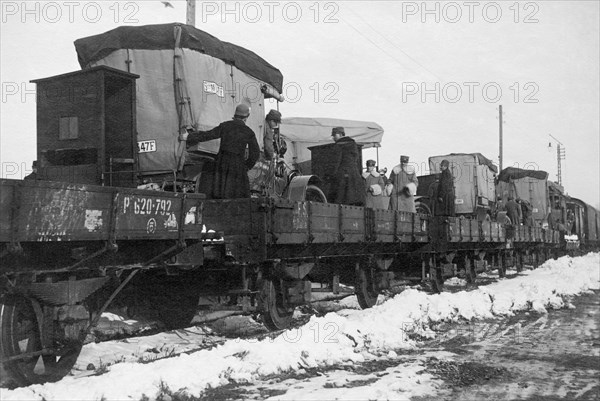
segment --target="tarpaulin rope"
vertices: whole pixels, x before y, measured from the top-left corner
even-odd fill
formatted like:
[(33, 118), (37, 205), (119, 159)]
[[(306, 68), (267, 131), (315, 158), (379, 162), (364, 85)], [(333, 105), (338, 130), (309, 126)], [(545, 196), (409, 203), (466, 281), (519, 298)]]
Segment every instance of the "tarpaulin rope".
[[(185, 82), (185, 77), (183, 61), (183, 50), (181, 46), (181, 40), (182, 28), (179, 24), (174, 27), (175, 40), (173, 66), (174, 92), (175, 96), (176, 108), (178, 116), (178, 135), (181, 128), (191, 126), (196, 127), (197, 123), (194, 117), (191, 101)], [(185, 158), (186, 142), (180, 141), (178, 147), (178, 157), (177, 170), (181, 171), (185, 162)]]

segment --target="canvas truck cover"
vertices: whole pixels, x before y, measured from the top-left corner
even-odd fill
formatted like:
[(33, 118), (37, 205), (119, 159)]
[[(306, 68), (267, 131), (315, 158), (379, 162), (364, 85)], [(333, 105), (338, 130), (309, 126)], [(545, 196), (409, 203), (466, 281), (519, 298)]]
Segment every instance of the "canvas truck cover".
[(542, 222), (547, 219), (548, 207), (548, 173), (540, 170), (531, 170), (509, 167), (502, 170), (498, 176), (497, 195), (502, 198), (505, 203), (509, 195), (517, 199), (524, 199), (530, 202), (533, 208), (533, 219), (537, 222)]
[(287, 144), (288, 150), (284, 157), (287, 164), (296, 167), (305, 174), (310, 173), (310, 169), (311, 151), (307, 148), (334, 142), (331, 134), (332, 128), (337, 127), (344, 127), (346, 136), (353, 138), (356, 142), (363, 145), (363, 148), (376, 147), (380, 146), (384, 130), (381, 126), (373, 122), (358, 121), (330, 118), (291, 117), (282, 119), (280, 127), (280, 132)]
[(468, 214), (475, 213), (478, 207), (488, 207), (490, 202), (495, 200), (495, 176), (497, 172), (497, 167), (493, 164), (491, 160), (479, 153), (453, 153), (448, 155), (438, 156), (433, 156), (429, 158), (429, 166), (431, 174), (436, 174), (441, 172), (440, 167), (441, 162), (445, 159), (449, 161), (451, 170), (454, 178), (455, 194), (455, 210), (457, 214)]
[[(208, 130), (227, 120), (232, 119), (236, 104), (245, 103), (252, 109), (247, 124), (255, 133), (261, 145), (264, 120), (264, 92), (280, 94), (283, 83), (283, 77), (279, 70), (251, 51), (230, 43), (224, 42), (192, 26), (176, 23), (135, 27), (129, 26), (120, 27), (102, 34), (76, 40), (75, 45), (82, 69), (100, 65), (105, 65), (140, 75), (137, 81), (136, 102), (140, 173), (145, 174), (180, 170), (185, 159), (185, 145), (177, 140), (180, 127), (190, 125), (200, 130)], [(218, 151), (219, 139), (197, 144), (192, 150), (214, 153)]]
[(498, 181), (510, 182), (511, 180), (520, 179), (527, 177), (534, 178), (540, 180), (547, 180), (548, 176), (547, 172), (539, 170), (535, 170), (521, 169), (512, 167), (508, 167), (503, 169), (498, 176)]

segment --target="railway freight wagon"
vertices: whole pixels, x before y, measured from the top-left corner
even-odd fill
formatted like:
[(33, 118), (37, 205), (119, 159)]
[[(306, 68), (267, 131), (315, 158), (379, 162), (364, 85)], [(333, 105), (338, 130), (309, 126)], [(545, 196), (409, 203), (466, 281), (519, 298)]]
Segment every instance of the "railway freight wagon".
[[(178, 137), (181, 127), (211, 128), (232, 117), (236, 105), (243, 102), (252, 107), (248, 123), (261, 140), (264, 121), (264, 98), (281, 98), (282, 73), (255, 53), (225, 42), (192, 27), (177, 24), (138, 27), (123, 27), (92, 37), (77, 40), (75, 44), (82, 70), (37, 80), (37, 172), (24, 181), (1, 180), (0, 207), (0, 356), (3, 364), (19, 384), (56, 380), (68, 372), (79, 352), (83, 340), (104, 310), (114, 302), (150, 308), (171, 328), (187, 323), (196, 310), (200, 293), (237, 294), (243, 281), (235, 268), (229, 282), (225, 243), (217, 234), (208, 232), (202, 222), (204, 194), (198, 193), (203, 164), (214, 157), (219, 141), (202, 144), (188, 152)], [(304, 178), (299, 186), (289, 186), (298, 197), (311, 180)], [(226, 284), (221, 286), (211, 274)]]
[(590, 205), (576, 198), (565, 196), (565, 201), (567, 213), (565, 229), (568, 230), (564, 233), (569, 237), (570, 242), (575, 242), (581, 250), (588, 251), (599, 248), (600, 242), (600, 213)]
[[(202, 218), (203, 195), (164, 192), (39, 180), (0, 180), (0, 353), (3, 364), (19, 383), (32, 383), (58, 379), (68, 373), (76, 359), (87, 333), (126, 284), (148, 288), (154, 280), (159, 283), (145, 300), (163, 311), (163, 317), (174, 320), (181, 319), (181, 313), (168, 313), (185, 310), (185, 299), (195, 309), (197, 298), (190, 300), (180, 280), (192, 269), (203, 264), (202, 241), (212, 236), (203, 231)], [(169, 273), (181, 273), (179, 280), (171, 280)]]
[(497, 223), (456, 218), (443, 221), (411, 213), (316, 202), (266, 198), (207, 200), (201, 195), (53, 182), (2, 180), (0, 184), (2, 190), (0, 224), (2, 291), (0, 309), (2, 364), (23, 384), (58, 379), (68, 372), (79, 352), (86, 335), (96, 323), (102, 312), (114, 302), (154, 310), (168, 327), (180, 327), (189, 323), (198, 306), (199, 298), (215, 300), (204, 308), (237, 310), (241, 313), (260, 313), (266, 326), (272, 329), (288, 328), (295, 307), (310, 302), (314, 291), (355, 293), (362, 308), (373, 306), (379, 293), (405, 272), (404, 260), (416, 259), (424, 272), (418, 281), (431, 278), (435, 289), (441, 291), (444, 278), (457, 274), (456, 256), (471, 278), (476, 274), (471, 265), (487, 268), (490, 255), (502, 270), (504, 263), (503, 255), (518, 241), (538, 246), (546, 240), (551, 247), (553, 235), (537, 237), (528, 232), (510, 241), (505, 228)]
[(574, 201), (578, 201), (585, 204), (581, 206), (584, 208), (584, 221), (582, 231), (582, 242), (586, 250), (591, 250), (600, 248), (600, 212), (590, 205), (586, 203), (579, 200), (573, 198)]

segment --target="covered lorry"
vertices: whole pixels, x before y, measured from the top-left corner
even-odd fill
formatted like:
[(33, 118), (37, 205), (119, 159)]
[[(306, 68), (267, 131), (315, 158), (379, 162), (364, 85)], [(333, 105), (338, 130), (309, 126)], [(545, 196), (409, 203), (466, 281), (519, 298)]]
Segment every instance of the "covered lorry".
[(282, 138), (286, 141), (287, 149), (284, 159), (287, 164), (300, 171), (304, 174), (310, 174), (314, 173), (311, 167), (311, 154), (310, 147), (334, 143), (331, 134), (333, 127), (343, 127), (345, 131), (345, 135), (354, 139), (357, 143), (363, 149), (374, 147), (379, 147), (381, 142), (384, 131), (382, 127), (376, 123), (370, 122), (329, 118), (290, 117), (281, 119), (280, 131)]
[(532, 170), (507, 167), (500, 172), (496, 189), (497, 195), (505, 204), (509, 196), (527, 201), (531, 204), (533, 221), (535, 225), (543, 225), (547, 220), (549, 211), (548, 176), (547, 172), (539, 170)]
[(455, 197), (455, 213), (459, 215), (471, 215), (483, 219), (488, 212), (495, 199), (495, 178), (498, 170), (491, 160), (479, 153), (453, 153), (447, 155), (433, 156), (429, 158), (430, 175), (418, 177), (419, 183), (417, 195), (429, 198), (429, 205), (433, 204), (437, 184), (436, 179), (441, 172), (440, 165), (443, 160), (449, 160), (449, 167), (454, 179)]
[[(281, 100), (283, 77), (280, 71), (256, 54), (239, 46), (221, 41), (215, 37), (192, 26), (175, 23), (158, 25), (136, 26), (123, 26), (101, 34), (76, 40), (75, 44), (80, 65), (84, 69), (99, 66), (106, 66), (138, 75), (136, 86), (136, 99), (138, 170), (141, 175), (150, 175), (181, 170), (185, 162), (185, 144), (178, 141), (180, 127), (192, 126), (200, 130), (208, 130), (231, 118), (238, 103), (246, 103), (251, 111), (247, 123), (257, 136), (257, 140), (261, 145), (265, 113), (264, 98), (272, 97)], [(198, 144), (193, 150), (210, 155), (218, 151), (219, 139)]]

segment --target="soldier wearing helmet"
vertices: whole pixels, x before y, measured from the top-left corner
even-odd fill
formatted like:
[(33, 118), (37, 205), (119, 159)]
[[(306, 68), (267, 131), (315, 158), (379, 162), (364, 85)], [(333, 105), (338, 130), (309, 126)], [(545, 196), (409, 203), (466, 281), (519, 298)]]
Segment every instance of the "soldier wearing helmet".
[(264, 155), (266, 160), (270, 160), (273, 158), (275, 150), (274, 148), (275, 134), (278, 129), (281, 122), (281, 114), (278, 110), (270, 110), (265, 119), (265, 125), (263, 139), (263, 147)]
[(180, 140), (187, 141), (187, 146), (192, 146), (198, 143), (216, 139), (221, 139), (219, 150), (216, 157), (212, 181), (212, 188), (206, 191), (208, 196), (217, 199), (246, 198), (250, 197), (248, 170), (252, 168), (260, 156), (260, 149), (254, 133), (251, 128), (246, 125), (246, 121), (250, 114), (250, 108), (244, 104), (240, 104), (236, 107), (233, 119), (222, 123), (218, 126), (208, 131), (195, 131), (189, 128), (184, 132), (180, 133)]

